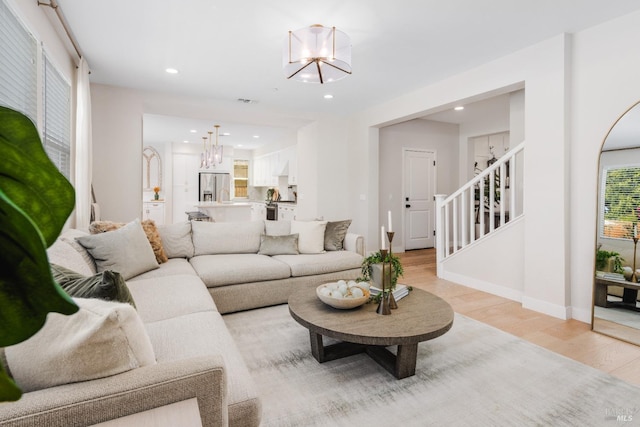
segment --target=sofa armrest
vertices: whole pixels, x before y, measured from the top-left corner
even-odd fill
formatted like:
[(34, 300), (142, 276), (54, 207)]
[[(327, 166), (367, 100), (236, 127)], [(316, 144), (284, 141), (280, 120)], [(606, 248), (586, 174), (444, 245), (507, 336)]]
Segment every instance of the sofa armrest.
[(343, 244), (345, 249), (350, 251), (355, 252), (363, 256), (364, 256), (364, 239), (361, 235), (353, 233), (347, 233), (345, 237), (344, 244)]
[(18, 402), (0, 403), (0, 426), (81, 426), (90, 425), (118, 418), (196, 397), (203, 427), (228, 426), (227, 382), (223, 358), (217, 355), (161, 363), (136, 369), (108, 377), (94, 380), (63, 385), (26, 393)]

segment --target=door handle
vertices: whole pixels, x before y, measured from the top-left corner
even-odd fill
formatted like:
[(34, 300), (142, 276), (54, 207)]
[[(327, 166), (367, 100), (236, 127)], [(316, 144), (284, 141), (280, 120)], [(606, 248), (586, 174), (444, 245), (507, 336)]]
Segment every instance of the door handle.
[(406, 204), (405, 206), (406, 208), (410, 208), (412, 206), (410, 204)]

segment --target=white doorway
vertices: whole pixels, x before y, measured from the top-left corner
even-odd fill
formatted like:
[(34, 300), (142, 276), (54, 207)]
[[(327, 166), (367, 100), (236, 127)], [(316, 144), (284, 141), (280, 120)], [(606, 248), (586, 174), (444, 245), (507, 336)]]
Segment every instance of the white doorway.
[(435, 246), (435, 205), (436, 153), (432, 151), (415, 149), (403, 149), (404, 177), (404, 234), (405, 250), (431, 248)]

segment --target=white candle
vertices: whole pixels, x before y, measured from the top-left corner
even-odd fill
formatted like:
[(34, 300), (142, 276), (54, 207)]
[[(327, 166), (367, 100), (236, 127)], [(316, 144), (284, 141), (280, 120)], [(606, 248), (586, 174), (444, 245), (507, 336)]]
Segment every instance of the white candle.
[(386, 249), (386, 242), (385, 229), (383, 225), (381, 228), (381, 249), (384, 250)]
[(393, 231), (392, 226), (392, 215), (390, 209), (388, 212), (388, 228), (389, 232), (391, 232)]

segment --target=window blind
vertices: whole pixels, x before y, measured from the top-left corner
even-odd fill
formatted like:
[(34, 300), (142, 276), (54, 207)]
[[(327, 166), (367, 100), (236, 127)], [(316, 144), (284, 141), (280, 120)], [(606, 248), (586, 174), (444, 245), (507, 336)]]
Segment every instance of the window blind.
[(8, 7), (5, 0), (0, 0), (0, 65), (0, 104), (17, 110), (27, 115), (36, 123), (37, 115), (37, 41), (26, 29)]
[(601, 195), (600, 212), (602, 236), (613, 238), (632, 238), (635, 230), (636, 236), (640, 230), (640, 166), (627, 166), (607, 169), (604, 170), (603, 178), (603, 194)]
[(43, 57), (44, 71), (44, 85), (43, 89), (44, 109), (44, 118), (43, 141), (45, 150), (54, 164), (67, 179), (70, 179), (70, 86), (44, 53)]

